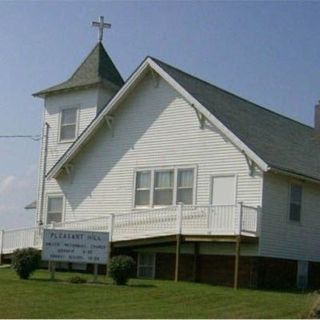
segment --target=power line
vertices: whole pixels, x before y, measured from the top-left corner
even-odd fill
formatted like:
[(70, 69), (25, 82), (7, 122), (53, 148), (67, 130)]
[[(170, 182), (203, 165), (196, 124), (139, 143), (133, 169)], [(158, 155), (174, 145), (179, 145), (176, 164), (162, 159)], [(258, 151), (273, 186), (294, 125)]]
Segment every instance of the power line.
[(40, 135), (0, 135), (0, 138), (28, 138), (34, 141), (39, 141), (41, 137)]

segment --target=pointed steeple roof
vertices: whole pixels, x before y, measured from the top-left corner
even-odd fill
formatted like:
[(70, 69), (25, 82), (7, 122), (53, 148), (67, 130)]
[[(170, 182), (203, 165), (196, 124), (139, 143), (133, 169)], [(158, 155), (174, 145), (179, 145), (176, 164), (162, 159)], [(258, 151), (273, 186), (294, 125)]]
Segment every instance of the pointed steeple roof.
[(119, 89), (123, 85), (124, 81), (106, 51), (101, 42), (98, 42), (96, 46), (92, 50), (82, 63), (68, 80), (57, 85), (48, 88), (33, 94), (33, 96), (44, 97), (47, 95), (63, 91), (79, 89), (85, 87), (90, 87), (98, 85), (113, 87), (115, 89)]

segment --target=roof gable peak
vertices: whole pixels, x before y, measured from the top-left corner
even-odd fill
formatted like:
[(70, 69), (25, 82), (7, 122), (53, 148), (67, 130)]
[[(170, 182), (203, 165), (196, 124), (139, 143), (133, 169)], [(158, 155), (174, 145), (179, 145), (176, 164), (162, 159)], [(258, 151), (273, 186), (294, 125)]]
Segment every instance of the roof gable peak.
[(62, 91), (74, 89), (79, 89), (79, 87), (91, 86), (100, 84), (112, 86), (114, 88), (120, 88), (124, 82), (120, 74), (116, 68), (101, 42), (98, 42), (87, 56), (79, 66), (73, 73), (69, 79), (55, 86), (46, 89), (41, 91), (34, 94), (34, 96), (45, 97), (46, 95), (56, 93)]

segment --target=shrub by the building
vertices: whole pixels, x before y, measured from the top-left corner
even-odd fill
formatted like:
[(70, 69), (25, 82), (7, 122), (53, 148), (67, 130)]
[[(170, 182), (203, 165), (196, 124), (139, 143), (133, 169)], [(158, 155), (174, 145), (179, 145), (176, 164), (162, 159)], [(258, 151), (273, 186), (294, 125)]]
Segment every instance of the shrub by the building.
[(41, 260), (41, 256), (40, 251), (33, 248), (27, 248), (23, 249), (18, 249), (13, 252), (12, 261), (12, 266), (20, 278), (21, 279), (28, 279), (33, 272), (39, 267)]
[(129, 279), (134, 276), (135, 268), (135, 261), (131, 257), (123, 255), (118, 255), (120, 256), (116, 256), (111, 259), (108, 267), (108, 271), (109, 275), (114, 281), (117, 285), (126, 285)]

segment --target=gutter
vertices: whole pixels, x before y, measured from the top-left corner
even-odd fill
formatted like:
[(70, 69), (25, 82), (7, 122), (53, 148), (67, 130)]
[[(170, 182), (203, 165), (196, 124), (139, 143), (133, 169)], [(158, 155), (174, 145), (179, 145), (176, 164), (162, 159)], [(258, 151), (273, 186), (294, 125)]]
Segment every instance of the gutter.
[(271, 168), (267, 171), (270, 171), (276, 174), (280, 174), (296, 178), (302, 180), (318, 184), (320, 184), (320, 179), (318, 179), (304, 175), (290, 171), (284, 169), (273, 167), (269, 167)]
[(45, 188), (46, 176), (47, 159), (48, 149), (48, 137), (49, 129), (49, 125), (46, 121), (45, 126), (44, 152), (43, 165), (42, 176), (41, 195), (41, 199), (39, 209), (40, 207), (39, 213), (38, 224), (41, 225), (43, 224), (43, 219), (44, 199)]

